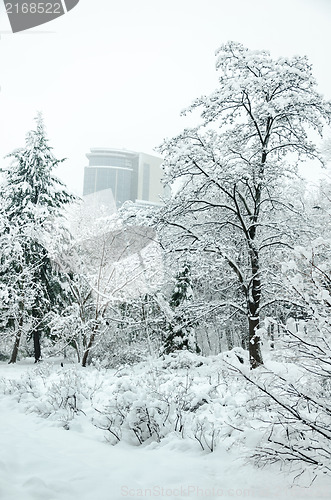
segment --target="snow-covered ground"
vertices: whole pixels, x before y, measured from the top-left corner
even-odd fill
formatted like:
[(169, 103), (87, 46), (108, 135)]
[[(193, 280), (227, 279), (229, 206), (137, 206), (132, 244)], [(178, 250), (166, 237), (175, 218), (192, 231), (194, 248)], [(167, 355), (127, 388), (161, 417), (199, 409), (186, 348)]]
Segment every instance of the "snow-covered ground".
[[(168, 434), (160, 443), (148, 441), (138, 446), (123, 440), (114, 447), (105, 441), (103, 432), (86, 423), (86, 417), (81, 413), (70, 424), (70, 430), (66, 430), (58, 421), (29, 412), (29, 399), (18, 402), (15, 394), (0, 394), (0, 500), (119, 500), (125, 498), (230, 498), (281, 499), (294, 498), (298, 500), (311, 498), (318, 499), (331, 499), (331, 484), (327, 478), (320, 478), (309, 488), (291, 487), (291, 482), (276, 466), (258, 469), (240, 455), (240, 451), (234, 447), (230, 451), (219, 445), (213, 453), (203, 452), (194, 440), (182, 439), (174, 434)], [(28, 373), (36, 374), (31, 360), (12, 366), (0, 362), (0, 377), (6, 380), (24, 378)], [(88, 368), (91, 379), (101, 374)]]

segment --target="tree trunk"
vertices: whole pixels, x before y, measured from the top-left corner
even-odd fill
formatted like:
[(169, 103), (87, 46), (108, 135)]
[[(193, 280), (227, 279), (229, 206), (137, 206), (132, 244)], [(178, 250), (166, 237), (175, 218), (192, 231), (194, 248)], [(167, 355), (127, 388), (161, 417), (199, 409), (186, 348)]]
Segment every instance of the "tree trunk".
[(41, 356), (40, 337), (40, 333), (38, 328), (33, 331), (34, 353), (35, 361), (35, 363), (39, 362), (41, 360)]
[(77, 362), (80, 363), (80, 351), (78, 343), (75, 339), (74, 342), (74, 347), (76, 351), (77, 357)]
[(16, 363), (20, 344), (23, 326), (23, 314), (24, 306), (22, 302), (20, 302), (19, 305), (21, 315), (18, 322), (18, 332), (16, 333), (14, 345), (12, 353), (10, 360), (8, 364), (12, 364)]
[(248, 319), (249, 325), (249, 349), (250, 365), (251, 369), (257, 368), (259, 366), (263, 364), (263, 360), (261, 350), (261, 345), (260, 347), (261, 342), (260, 338), (256, 333), (256, 331), (259, 327), (259, 317), (257, 316), (250, 315)]
[(92, 333), (88, 344), (83, 356), (82, 362), (82, 366), (85, 367), (86, 367), (88, 356), (91, 348), (94, 342), (95, 338), (95, 333)]
[(10, 360), (8, 364), (12, 364), (16, 363), (17, 359), (22, 332), (23, 322), (23, 318), (20, 318), (19, 323), (19, 329), (15, 337), (15, 340), (13, 349)]
[(234, 342), (233, 333), (229, 325), (227, 325), (225, 329), (225, 333), (226, 337), (228, 350), (232, 350), (234, 347)]
[(34, 347), (34, 351), (35, 363), (39, 362), (41, 359), (41, 352), (40, 339), (41, 335), (40, 328), (42, 323), (41, 322), (41, 312), (38, 306), (38, 299), (35, 306), (32, 310), (32, 316), (34, 320), (35, 326), (34, 326), (32, 334)]
[(256, 333), (259, 328), (260, 322), (260, 310), (261, 290), (261, 286), (259, 262), (259, 256), (257, 251), (252, 244), (251, 247), (251, 263), (253, 279), (252, 278), (251, 294), (249, 294), (248, 305), (248, 309), (249, 317), (248, 315), (249, 329), (249, 348), (250, 366), (252, 370), (263, 364), (263, 360), (261, 350), (261, 340), (258, 334)]
[(273, 349), (274, 349), (275, 345), (275, 333), (274, 335), (275, 329), (275, 324), (273, 323), (271, 323), (268, 328), (268, 331), (270, 339), (270, 348)]

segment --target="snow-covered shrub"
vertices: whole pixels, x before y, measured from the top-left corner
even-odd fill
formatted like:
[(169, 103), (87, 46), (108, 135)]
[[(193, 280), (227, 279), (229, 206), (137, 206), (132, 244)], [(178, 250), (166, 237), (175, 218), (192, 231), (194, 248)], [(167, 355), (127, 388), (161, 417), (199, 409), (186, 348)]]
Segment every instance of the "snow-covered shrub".
[(194, 434), (195, 439), (199, 442), (200, 445), (203, 450), (208, 449), (213, 452), (215, 448), (218, 441), (221, 430), (216, 424), (205, 416), (201, 418), (197, 417), (194, 421), (194, 426), (192, 430)]
[(42, 416), (46, 417), (54, 415), (62, 421), (64, 422), (65, 428), (69, 426), (68, 422), (74, 418), (82, 410), (84, 397), (87, 400), (84, 381), (81, 376), (78, 375), (76, 371), (70, 369), (61, 374), (50, 378), (50, 383), (48, 384), (45, 396), (41, 401), (36, 403), (34, 407), (34, 411), (39, 412)]
[[(227, 440), (226, 447), (231, 447), (243, 431), (239, 428), (248, 416), (242, 410), (238, 397), (244, 402), (245, 396), (242, 390), (243, 385), (240, 377), (231, 376), (234, 383), (230, 382), (227, 368), (222, 355), (202, 361), (200, 356), (182, 350), (149, 363), (142, 363), (136, 367), (119, 372), (120, 378), (113, 386), (107, 403), (101, 406), (95, 407), (96, 414), (93, 418), (94, 426), (108, 431), (108, 440), (113, 444), (123, 439), (140, 444), (147, 441), (154, 441), (158, 442), (171, 433), (176, 433), (181, 437), (198, 441), (204, 450), (213, 451), (221, 441)], [(225, 353), (226, 358), (240, 365), (238, 353), (245, 357), (246, 353), (241, 349), (236, 353)], [(236, 422), (231, 428), (231, 422)], [(232, 437), (234, 431), (237, 437)]]
[[(316, 377), (316, 373), (310, 374), (303, 366), (271, 362), (270, 369), (261, 367), (257, 372), (251, 373), (236, 369), (251, 387), (251, 392), (256, 395), (250, 405), (254, 404), (254, 418), (260, 429), (260, 439), (255, 443), (255, 447), (251, 453), (258, 465), (277, 462), (283, 465), (297, 477), (308, 476), (308, 482), (321, 473), (331, 474), (331, 422), (330, 389), (325, 387)], [(251, 413), (253, 407), (247, 408)], [(248, 385), (246, 391), (250, 390)]]
[(91, 408), (93, 404), (93, 398), (97, 392), (101, 390), (102, 382), (100, 376), (95, 375), (91, 380), (86, 372), (80, 371), (75, 367), (63, 368), (56, 368), (46, 364), (40, 364), (37, 367), (21, 376), (19, 379), (0, 379), (0, 389), (2, 393), (13, 395), (19, 402), (24, 404), (29, 412), (34, 412), (45, 418), (60, 422), (68, 430), (70, 421), (74, 419), (78, 414), (83, 414)]
[(42, 379), (38, 380), (33, 374), (28, 373), (19, 379), (8, 379), (2, 378), (0, 381), (0, 389), (3, 394), (9, 395), (13, 395), (18, 402), (33, 401), (41, 396), (41, 391)]
[(168, 355), (163, 357), (163, 361), (162, 366), (163, 368), (176, 369), (189, 369), (195, 366), (201, 366), (206, 358), (202, 357), (204, 356), (199, 356), (191, 352), (186, 350), (182, 350), (175, 353), (172, 353)]
[(110, 434), (109, 440), (114, 444), (122, 439), (123, 435), (131, 441), (130, 434), (135, 436), (135, 441), (140, 444), (150, 439), (158, 442), (168, 433), (170, 410), (169, 405), (166, 401), (161, 399), (157, 393), (153, 393), (151, 387), (140, 379), (136, 385), (132, 377), (122, 376), (120, 380), (114, 385), (110, 401), (102, 409), (96, 408), (98, 414), (93, 420), (94, 426), (107, 430)]
[(261, 370), (258, 379), (251, 374), (247, 379), (264, 394), (264, 400), (269, 402), (272, 418), (266, 418), (270, 422), (266, 443), (257, 450), (256, 456), (260, 462), (281, 461), (291, 465), (292, 469), (300, 476), (304, 469), (313, 476), (322, 472), (331, 474), (331, 383), (331, 331), (330, 318), (331, 296), (331, 277), (330, 273), (331, 251), (330, 240), (319, 237), (305, 247), (298, 247), (294, 249), (290, 260), (283, 263), (284, 280), (289, 296), (300, 311), (300, 318), (291, 318), (282, 326), (283, 334), (278, 343), (281, 348), (281, 356), (276, 355), (283, 363), (271, 365), (268, 370)]

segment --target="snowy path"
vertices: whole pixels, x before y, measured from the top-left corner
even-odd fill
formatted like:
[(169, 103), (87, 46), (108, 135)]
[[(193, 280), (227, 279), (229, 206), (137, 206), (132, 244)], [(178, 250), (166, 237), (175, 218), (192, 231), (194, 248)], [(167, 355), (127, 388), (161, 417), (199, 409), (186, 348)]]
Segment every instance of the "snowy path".
[[(16, 402), (2, 398), (0, 402), (0, 423), (1, 435), (0, 468), (1, 479), (0, 486), (0, 499), (5, 500), (22, 500), (85, 499), (106, 500), (137, 496), (140, 489), (158, 487), (167, 490), (199, 484), (201, 488), (210, 485), (211, 476), (217, 473), (218, 463), (209, 460), (209, 465), (201, 463), (201, 453), (192, 454), (190, 449), (187, 457), (183, 452), (173, 451), (168, 446), (159, 450), (137, 448), (127, 445), (112, 447), (92, 440), (80, 434), (53, 427), (46, 421), (36, 416), (20, 413)], [(206, 479), (202, 480), (204, 472), (206, 466)]]
[(172, 490), (197, 486), (204, 488), (210, 487), (211, 481), (219, 472), (219, 464), (208, 455), (204, 463), (198, 450), (194, 454), (190, 448), (187, 455), (179, 450), (171, 450), (171, 444), (158, 450), (138, 448), (127, 445), (113, 447), (95, 441), (83, 435), (51, 426), (49, 422), (34, 415), (21, 413), (20, 408), (14, 401), (8, 398), (1, 398), (0, 405), (1, 449), (0, 454), (0, 500), (63, 500), (84, 499), (107, 500), (138, 496), (140, 489), (158, 487), (161, 493), (163, 487), (166, 498), (172, 498), (167, 492), (175, 497), (177, 492)]
[(308, 490), (286, 488), (283, 476), (267, 470), (256, 470), (250, 465), (244, 466), (240, 460), (229, 463), (229, 454), (219, 449), (213, 454), (202, 454), (197, 446), (182, 440), (168, 441), (164, 445), (141, 447), (135, 447), (122, 443), (114, 447), (97, 441), (86, 433), (81, 433), (76, 430), (66, 431), (35, 415), (24, 413), (23, 406), (18, 404), (10, 397), (0, 395), (0, 500), (119, 500), (125, 498), (230, 498), (283, 499), (294, 498), (299, 500), (309, 498), (322, 499), (331, 498), (331, 489), (326, 488), (326, 483)]

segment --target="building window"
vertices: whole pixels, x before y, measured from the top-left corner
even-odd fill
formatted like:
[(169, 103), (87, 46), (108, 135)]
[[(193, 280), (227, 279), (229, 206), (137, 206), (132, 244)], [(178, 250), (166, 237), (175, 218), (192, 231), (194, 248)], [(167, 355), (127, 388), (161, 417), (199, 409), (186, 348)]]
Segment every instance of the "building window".
[(142, 195), (142, 199), (148, 201), (149, 199), (149, 194), (150, 174), (150, 165), (146, 163), (144, 163), (143, 166), (143, 180)]
[(98, 169), (93, 168), (85, 167), (84, 178), (84, 184), (83, 195), (87, 195), (95, 192), (95, 186), (96, 170)]
[(130, 199), (131, 189), (131, 171), (129, 170), (117, 170), (117, 180), (116, 201), (118, 205), (120, 205), (125, 201), (129, 200)]
[(132, 161), (129, 159), (117, 156), (95, 156), (91, 155), (89, 158), (89, 165), (90, 167), (95, 166), (104, 166), (125, 167), (129, 167), (129, 169), (132, 165)]

